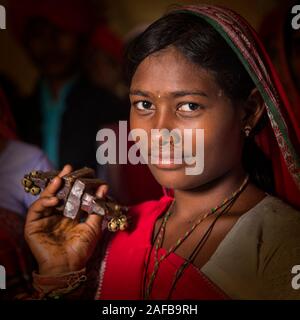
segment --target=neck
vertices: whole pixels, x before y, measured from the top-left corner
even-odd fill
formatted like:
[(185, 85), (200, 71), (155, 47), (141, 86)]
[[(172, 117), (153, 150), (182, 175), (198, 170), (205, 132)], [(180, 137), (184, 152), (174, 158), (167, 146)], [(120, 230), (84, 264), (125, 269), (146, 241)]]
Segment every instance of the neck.
[(175, 200), (174, 212), (173, 215), (184, 219), (193, 220), (205, 214), (209, 211), (223, 202), (225, 198), (230, 198), (235, 191), (239, 189), (245, 178), (246, 174), (242, 167), (240, 167), (235, 170), (228, 172), (214, 180), (198, 188), (191, 190), (174, 190)]

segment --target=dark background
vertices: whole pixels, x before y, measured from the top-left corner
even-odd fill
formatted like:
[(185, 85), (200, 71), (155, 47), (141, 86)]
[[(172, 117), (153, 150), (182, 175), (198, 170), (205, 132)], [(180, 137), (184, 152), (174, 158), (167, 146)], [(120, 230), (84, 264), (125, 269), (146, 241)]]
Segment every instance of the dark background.
[[(93, 0), (98, 8), (99, 14), (107, 16), (107, 21), (112, 30), (122, 37), (125, 37), (127, 33), (139, 24), (150, 23), (164, 13), (169, 6), (176, 4), (189, 4), (202, 3), (223, 5), (236, 11), (246, 18), (254, 28), (258, 29), (264, 16), (276, 6), (280, 3), (285, 2), (284, 0), (265, 0), (237, 1), (233, 0), (215, 1), (187, 1), (165, 0), (125, 0), (105, 1)], [(6, 30), (0, 30), (0, 72), (6, 75), (17, 84), (22, 95), (26, 95), (31, 93), (37, 77), (37, 72), (22, 48), (13, 37), (9, 25)], [(0, 0), (0, 4), (5, 6), (9, 5), (10, 0)]]

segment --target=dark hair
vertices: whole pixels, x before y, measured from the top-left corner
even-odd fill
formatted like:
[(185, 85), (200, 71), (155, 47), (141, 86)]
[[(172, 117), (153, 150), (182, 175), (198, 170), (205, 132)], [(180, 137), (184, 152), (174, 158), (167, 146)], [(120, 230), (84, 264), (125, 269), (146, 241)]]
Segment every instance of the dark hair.
[[(218, 84), (224, 91), (224, 92), (235, 104), (246, 100), (255, 86), (251, 78), (240, 61), (237, 56), (218, 32), (203, 19), (191, 13), (174, 11), (164, 16), (152, 24), (141, 34), (129, 44), (126, 54), (126, 73), (129, 84), (135, 72), (140, 63), (148, 56), (154, 53), (172, 46), (178, 50), (190, 61), (213, 73)], [(273, 184), (272, 177), (270, 170), (271, 166), (260, 149), (257, 146), (252, 138), (246, 139), (243, 157), (244, 166), (254, 183), (266, 191), (271, 192)]]

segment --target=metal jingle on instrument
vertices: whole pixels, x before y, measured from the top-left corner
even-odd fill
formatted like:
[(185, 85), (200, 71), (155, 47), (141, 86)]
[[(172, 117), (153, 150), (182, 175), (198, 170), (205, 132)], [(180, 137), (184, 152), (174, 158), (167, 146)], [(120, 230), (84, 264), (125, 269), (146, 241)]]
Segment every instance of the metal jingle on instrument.
[(126, 216), (122, 215), (118, 220), (119, 220), (119, 227), (120, 231), (123, 231), (127, 229), (128, 227), (128, 221)]
[(117, 218), (112, 218), (108, 223), (108, 225), (107, 226), (109, 231), (111, 232), (115, 232), (119, 230), (119, 222)]
[(35, 196), (39, 194), (41, 191), (42, 190), (38, 187), (34, 186), (30, 189), (30, 193)]
[(30, 173), (29, 175), (33, 177), (39, 176), (38, 175), (38, 171), (35, 170), (31, 172)]
[(115, 212), (119, 212), (121, 210), (121, 206), (119, 204), (115, 204), (113, 209)]
[(24, 187), (25, 192), (30, 193), (30, 188), (26, 187)]
[(119, 221), (122, 222), (127, 222), (127, 216), (126, 215), (122, 215), (118, 217)]
[(22, 185), (27, 188), (31, 188), (33, 184), (33, 182), (29, 179), (26, 177), (25, 176), (22, 180)]

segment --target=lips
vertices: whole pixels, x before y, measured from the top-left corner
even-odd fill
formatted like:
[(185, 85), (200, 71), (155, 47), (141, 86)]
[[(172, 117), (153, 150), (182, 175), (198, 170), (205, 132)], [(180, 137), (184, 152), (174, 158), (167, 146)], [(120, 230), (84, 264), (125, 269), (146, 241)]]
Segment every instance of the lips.
[(149, 150), (148, 153), (149, 156), (153, 156), (152, 157), (157, 159), (158, 158), (163, 159), (161, 158), (169, 159), (167, 158), (174, 159), (183, 159), (183, 155), (181, 152), (179, 155), (174, 152), (174, 150), (168, 151), (163, 151), (161, 150), (157, 152), (156, 150), (153, 151)]
[(158, 153), (149, 151), (149, 163), (153, 165), (158, 168), (165, 169), (175, 169), (181, 167), (184, 162), (183, 157), (174, 157), (174, 152), (160, 152)]

